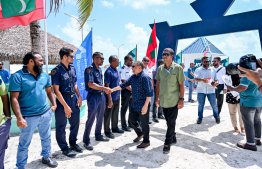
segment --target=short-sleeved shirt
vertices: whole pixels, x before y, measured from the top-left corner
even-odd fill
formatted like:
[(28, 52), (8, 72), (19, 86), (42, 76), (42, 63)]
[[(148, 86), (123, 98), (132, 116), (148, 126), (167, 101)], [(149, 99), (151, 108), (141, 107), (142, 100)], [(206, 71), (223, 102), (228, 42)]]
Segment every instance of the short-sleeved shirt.
[[(202, 78), (200, 79), (206, 78), (210, 78), (210, 76), (213, 81), (218, 80), (216, 72), (216, 70), (210, 67), (207, 69), (206, 69), (202, 66), (200, 67), (195, 70), (194, 77), (197, 78)], [(213, 87), (209, 84), (202, 82), (198, 82), (197, 88), (197, 92), (199, 93), (210, 94), (215, 93), (215, 88)]]
[(20, 107), (22, 116), (35, 116), (40, 115), (47, 111), (50, 107), (47, 101), (47, 97), (45, 89), (47, 87), (51, 87), (50, 79), (47, 73), (44, 72), (39, 75), (36, 77), (29, 72), (25, 66), (20, 70), (13, 74), (10, 79), (9, 90), (11, 92), (20, 92), (18, 99), (18, 100)]
[(125, 65), (122, 67), (121, 68), (119, 71), (120, 79), (123, 80), (127, 80), (133, 73), (131, 68)]
[(147, 67), (148, 68), (144, 68), (143, 70), (145, 73), (146, 74), (152, 79), (153, 79), (152, 69), (151, 71), (151, 69)]
[(183, 70), (183, 68), (178, 64), (174, 62), (173, 61), (171, 65), (168, 69), (164, 64), (160, 66), (159, 67), (157, 71), (156, 77), (155, 79), (160, 82), (159, 96), (160, 102), (160, 106), (164, 108), (170, 108), (176, 106), (178, 103), (180, 95), (180, 89), (179, 82), (184, 82), (185, 80), (185, 76)]
[[(0, 126), (6, 122), (7, 120), (7, 119), (3, 114), (3, 103), (1, 99), (1, 96), (0, 99)], [(8, 95), (7, 94), (7, 93), (6, 89), (5, 84), (0, 76), (0, 96)]]
[(1, 76), (3, 81), (4, 81), (5, 84), (9, 83), (10, 76), (11, 76), (9, 71), (3, 68), (2, 69), (1, 71), (0, 69), (0, 76)]
[(96, 90), (92, 88), (91, 89), (88, 85), (88, 82), (92, 82), (98, 84), (98, 85), (103, 86), (103, 78), (102, 71), (100, 67), (98, 69), (94, 63), (91, 64), (91, 65), (86, 68), (84, 73), (85, 81), (85, 87), (86, 91), (87, 91), (91, 93), (101, 93), (104, 91), (100, 90)]
[(157, 68), (151, 73), (153, 74), (154, 86), (156, 86), (157, 82), (157, 80), (155, 79), (157, 72)]
[(195, 70), (194, 68), (189, 67), (188, 70), (188, 78), (190, 79), (194, 79), (194, 76), (193, 76), (189, 73), (193, 73), (194, 75)]
[(240, 81), (240, 85), (247, 86), (247, 89), (245, 91), (241, 92), (240, 93), (240, 106), (251, 107), (262, 107), (262, 97), (261, 93), (258, 89), (257, 85), (253, 83), (253, 82), (249, 80), (245, 77), (242, 77)]
[(71, 65), (68, 66), (68, 68), (62, 63), (61, 63), (55, 67), (51, 72), (51, 76), (52, 84), (55, 85), (59, 85), (59, 91), (63, 94), (67, 94), (72, 95), (70, 94), (75, 94), (75, 87), (74, 87), (77, 80), (75, 67)]
[[(120, 80), (120, 78), (117, 70), (110, 66), (105, 72), (104, 75), (104, 83), (110, 84), (109, 85), (109, 87), (112, 88), (119, 86)], [(116, 92), (111, 93), (112, 101), (115, 101), (119, 99), (120, 97), (120, 91), (116, 91)], [(108, 99), (107, 96), (106, 98)]]
[(129, 79), (120, 85), (121, 88), (123, 89), (131, 85), (132, 89), (132, 95), (133, 101), (131, 106), (134, 111), (141, 111), (145, 103), (147, 97), (151, 97), (153, 96), (153, 92), (152, 81), (148, 75), (146, 75), (143, 71), (136, 75), (134, 73)]

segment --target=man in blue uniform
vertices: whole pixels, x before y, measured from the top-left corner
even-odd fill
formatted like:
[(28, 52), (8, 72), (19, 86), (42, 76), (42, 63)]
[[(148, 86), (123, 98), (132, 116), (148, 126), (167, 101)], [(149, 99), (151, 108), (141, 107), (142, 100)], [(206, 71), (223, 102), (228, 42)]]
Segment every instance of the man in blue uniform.
[[(79, 107), (81, 107), (82, 103), (82, 98), (78, 89), (77, 83), (76, 82), (77, 80), (75, 67), (69, 64), (73, 63), (74, 54), (73, 56), (73, 50), (63, 47), (59, 53), (61, 59), (61, 63), (52, 70), (51, 74), (52, 83), (54, 91), (57, 97), (56, 101), (57, 105), (57, 108), (55, 112), (56, 124), (56, 139), (59, 146), (64, 155), (69, 157), (73, 157), (77, 154), (71, 150), (78, 152), (84, 151), (76, 144), (79, 127), (80, 117), (80, 111)], [(67, 123), (68, 118), (70, 125), (70, 132), (69, 139), (70, 149), (68, 146), (66, 139), (66, 134), (65, 130)], [(76, 94), (78, 97), (77, 99)]]
[[(119, 91), (108, 94), (107, 95), (107, 105), (106, 109), (104, 113), (104, 129), (105, 135), (109, 138), (113, 139), (116, 137), (112, 134), (115, 133), (124, 133), (124, 131), (118, 128), (119, 105), (120, 95), (120, 91)], [(105, 87), (108, 87), (113, 88), (119, 86), (120, 78), (118, 74), (117, 68), (119, 65), (119, 59), (114, 55), (113, 55), (109, 57), (109, 59), (110, 67), (105, 71), (104, 78)], [(110, 130), (110, 119), (111, 121), (111, 126), (112, 126)], [(112, 133), (111, 131), (112, 128)]]
[(0, 62), (0, 76), (1, 76), (3, 81), (4, 81), (5, 84), (9, 83), (10, 76), (11, 76), (9, 71), (3, 68), (4, 64), (3, 62)]
[(96, 141), (109, 141), (109, 139), (104, 137), (105, 136), (101, 135), (101, 131), (103, 120), (104, 113), (106, 106), (106, 100), (105, 95), (103, 91), (105, 91), (107, 95), (113, 91), (109, 88), (103, 86), (102, 70), (99, 66), (103, 66), (104, 59), (103, 54), (99, 52), (95, 52), (92, 57), (93, 58), (93, 62), (90, 66), (86, 68), (84, 73), (85, 77), (85, 87), (88, 92), (87, 98), (86, 98), (88, 106), (88, 117), (83, 138), (84, 146), (87, 150), (93, 150), (93, 147), (90, 142), (90, 135), (91, 129), (95, 119), (96, 116), (97, 120), (95, 133)]

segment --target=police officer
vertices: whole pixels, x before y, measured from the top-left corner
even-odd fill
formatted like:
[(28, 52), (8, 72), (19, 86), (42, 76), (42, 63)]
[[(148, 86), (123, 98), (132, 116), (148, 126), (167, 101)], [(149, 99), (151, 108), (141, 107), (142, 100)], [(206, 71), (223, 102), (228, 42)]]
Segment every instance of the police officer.
[[(71, 150), (78, 152), (84, 151), (76, 144), (79, 127), (80, 117), (80, 111), (79, 107), (81, 107), (82, 103), (82, 99), (76, 82), (77, 80), (75, 67), (69, 64), (73, 63), (74, 54), (73, 56), (73, 50), (63, 47), (59, 53), (61, 59), (61, 63), (54, 68), (51, 73), (52, 84), (55, 93), (57, 97), (56, 101), (57, 105), (57, 108), (55, 112), (56, 126), (56, 139), (59, 146), (64, 155), (69, 157), (73, 157), (77, 154)], [(66, 134), (65, 130), (67, 123), (68, 118), (70, 125), (70, 132), (69, 139), (70, 149), (68, 146), (66, 139)], [(78, 97), (77, 99), (76, 94)]]
[(92, 57), (93, 58), (93, 62), (90, 66), (86, 68), (84, 73), (85, 79), (85, 87), (88, 92), (86, 100), (87, 100), (88, 108), (88, 118), (86, 122), (85, 130), (83, 138), (84, 146), (87, 150), (93, 150), (93, 147), (90, 142), (90, 134), (92, 126), (96, 116), (97, 120), (95, 132), (96, 141), (109, 141), (109, 139), (104, 137), (105, 136), (101, 135), (101, 131), (103, 120), (104, 113), (106, 106), (106, 99), (105, 95), (103, 91), (107, 94), (111, 93), (113, 91), (109, 88), (103, 86), (103, 77), (101, 68), (99, 66), (103, 66), (104, 59), (103, 54), (100, 52), (95, 52)]

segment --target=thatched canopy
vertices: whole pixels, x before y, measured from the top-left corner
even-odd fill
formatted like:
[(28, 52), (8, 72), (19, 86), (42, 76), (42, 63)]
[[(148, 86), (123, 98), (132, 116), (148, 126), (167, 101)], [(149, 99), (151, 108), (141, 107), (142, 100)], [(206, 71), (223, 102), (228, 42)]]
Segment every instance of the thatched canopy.
[[(11, 64), (21, 64), (24, 56), (27, 52), (31, 51), (30, 26), (15, 26), (11, 28), (4, 31), (5, 32), (0, 34), (0, 61), (10, 61)], [(47, 35), (48, 47), (48, 63), (51, 64), (56, 64), (60, 63), (59, 50), (63, 47), (67, 47), (73, 49), (75, 53), (77, 51), (77, 47), (62, 40), (48, 33)], [(41, 30), (41, 35), (42, 51), (41, 53), (43, 57), (45, 53), (44, 46), (44, 32), (45, 31)]]

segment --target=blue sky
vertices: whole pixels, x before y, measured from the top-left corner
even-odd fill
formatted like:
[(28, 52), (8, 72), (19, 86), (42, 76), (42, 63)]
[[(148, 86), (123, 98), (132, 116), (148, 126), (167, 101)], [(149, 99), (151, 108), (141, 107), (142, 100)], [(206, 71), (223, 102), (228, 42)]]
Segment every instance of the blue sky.
[[(94, 3), (94, 7), (89, 19), (96, 19), (96, 21), (87, 21), (84, 27), (84, 36), (86, 36), (93, 26), (93, 37), (94, 51), (101, 51), (105, 57), (105, 64), (108, 63), (108, 57), (113, 54), (118, 55), (118, 49), (112, 45), (118, 46), (124, 44), (120, 49), (119, 54), (121, 62), (125, 55), (137, 45), (138, 45), (138, 60), (141, 60), (145, 56), (148, 42), (151, 31), (149, 24), (153, 23), (154, 19), (158, 22), (167, 21), (172, 26), (201, 20), (200, 18), (189, 4), (195, 0), (110, 0), (96, 0)], [(261, 49), (258, 33), (257, 31), (248, 31), (250, 32), (245, 32), (205, 37), (219, 48), (223, 52), (230, 57), (230, 62), (238, 61), (239, 57), (249, 53), (255, 54), (258, 57), (262, 58)], [(62, 6), (58, 14), (51, 13), (47, 19), (47, 28), (48, 32), (78, 47), (81, 45), (81, 31), (78, 30), (79, 26), (76, 20), (65, 15), (65, 12), (78, 18), (78, 10), (74, 0), (65, 0), (65, 5)], [(235, 0), (234, 3), (226, 14), (228, 15), (260, 9), (262, 8), (262, 0)], [(178, 46), (178, 51), (180, 51), (192, 43), (196, 38), (180, 40)], [(47, 11), (49, 11), (49, 0), (47, 0)], [(41, 22), (41, 26), (43, 29), (43, 19)]]

